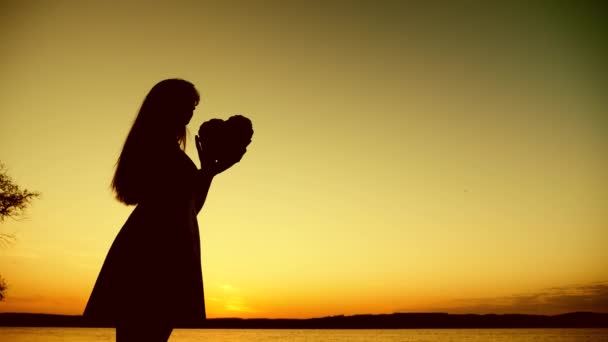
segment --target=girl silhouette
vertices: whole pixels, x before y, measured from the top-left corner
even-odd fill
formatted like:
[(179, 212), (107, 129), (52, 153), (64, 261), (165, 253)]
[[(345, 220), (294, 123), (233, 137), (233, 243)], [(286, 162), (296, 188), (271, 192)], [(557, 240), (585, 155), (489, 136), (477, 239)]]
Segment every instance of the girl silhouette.
[(125, 204), (136, 206), (114, 241), (105, 260), (84, 312), (84, 317), (91, 322), (115, 326), (117, 342), (140, 341), (167, 341), (174, 326), (197, 322), (206, 317), (201, 266), (199, 233), (197, 215), (204, 203), (213, 177), (238, 162), (243, 155), (236, 156), (229, 160), (213, 160), (207, 156), (200, 139), (196, 135), (196, 144), (201, 164), (200, 171), (185, 153), (186, 127), (199, 100), (199, 94), (192, 83), (179, 79), (169, 79), (160, 82), (154, 86), (145, 98), (127, 138), (117, 163), (112, 185), (117, 199)]

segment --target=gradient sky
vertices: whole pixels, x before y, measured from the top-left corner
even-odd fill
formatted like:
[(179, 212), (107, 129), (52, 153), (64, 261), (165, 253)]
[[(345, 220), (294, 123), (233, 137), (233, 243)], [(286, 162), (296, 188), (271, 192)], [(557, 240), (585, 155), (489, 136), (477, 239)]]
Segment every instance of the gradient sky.
[(202, 121), (241, 113), (253, 119), (255, 133), (247, 155), (235, 167), (216, 178), (199, 219), (203, 251), (202, 261), (209, 317), (307, 317), (343, 314), (413, 311), (555, 313), (580, 310), (608, 311), (608, 107), (605, 99), (607, 54), (601, 43), (603, 19), (599, 10), (581, 5), (556, 6), (476, 5), (409, 5), (372, 2), (262, 1), (221, 2), (179, 1), (146, 3), (111, 1), (0, 1), (0, 158), (17, 184), (42, 193), (21, 220), (8, 220), (0, 225), (0, 232), (16, 234), (17, 243), (0, 249), (0, 272), (10, 286), (0, 311), (81, 314), (113, 239), (132, 210), (114, 200), (109, 187), (115, 162), (143, 97), (157, 81), (178, 76), (194, 83), (203, 97), (190, 124), (188, 153), (198, 165), (192, 139)]

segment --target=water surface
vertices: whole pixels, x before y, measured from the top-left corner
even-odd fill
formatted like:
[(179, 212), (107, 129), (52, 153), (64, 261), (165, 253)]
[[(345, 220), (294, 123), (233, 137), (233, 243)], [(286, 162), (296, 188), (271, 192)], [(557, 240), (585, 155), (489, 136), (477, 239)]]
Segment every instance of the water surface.
[[(275, 342), (279, 341), (294, 342), (358, 342), (369, 341), (392, 342), (400, 341), (415, 342), (442, 342), (455, 341), (472, 342), (490, 341), (533, 342), (603, 342), (608, 341), (608, 329), (409, 329), (387, 330), (290, 330), (242, 329), (175, 329), (169, 342), (187, 342), (206, 341), (229, 342), (245, 341), (258, 342)], [(114, 330), (102, 328), (22, 328), (0, 327), (0, 342), (71, 342), (114, 341)]]

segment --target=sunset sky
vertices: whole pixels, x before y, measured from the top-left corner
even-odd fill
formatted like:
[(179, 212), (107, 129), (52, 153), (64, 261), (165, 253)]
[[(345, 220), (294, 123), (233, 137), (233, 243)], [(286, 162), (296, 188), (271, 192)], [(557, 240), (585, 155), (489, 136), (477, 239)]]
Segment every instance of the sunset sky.
[(0, 232), (17, 235), (16, 243), (0, 248), (0, 273), (10, 286), (0, 311), (81, 314), (111, 243), (133, 208), (115, 201), (109, 187), (117, 157), (143, 98), (154, 84), (163, 79), (177, 77), (194, 82), (202, 97), (189, 126), (188, 155), (199, 165), (193, 142), (200, 123), (213, 117), (226, 118), (239, 112), (254, 121), (254, 139), (241, 162), (215, 179), (206, 204), (198, 216), (208, 317), (301, 317), (406, 311), (555, 313), (584, 310), (608, 312), (608, 101), (602, 11), (580, 5), (483, 5), (467, 2), (449, 5), (367, 1), (336, 2), (322, 1), (157, 1), (0, 1), (0, 160), (18, 185), (42, 193), (21, 219), (0, 222)]

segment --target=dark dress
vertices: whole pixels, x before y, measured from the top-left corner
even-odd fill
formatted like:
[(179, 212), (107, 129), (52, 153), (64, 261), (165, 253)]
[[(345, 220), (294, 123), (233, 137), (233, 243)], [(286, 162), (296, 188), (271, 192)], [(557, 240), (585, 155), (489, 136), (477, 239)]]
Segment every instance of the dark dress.
[(142, 178), (148, 180), (146, 196), (136, 207), (116, 237), (108, 253), (83, 314), (87, 321), (109, 325), (162, 322), (178, 326), (200, 321), (206, 317), (201, 266), (200, 240), (197, 218), (207, 192), (196, 166), (184, 152), (177, 146), (158, 156), (158, 165)]

